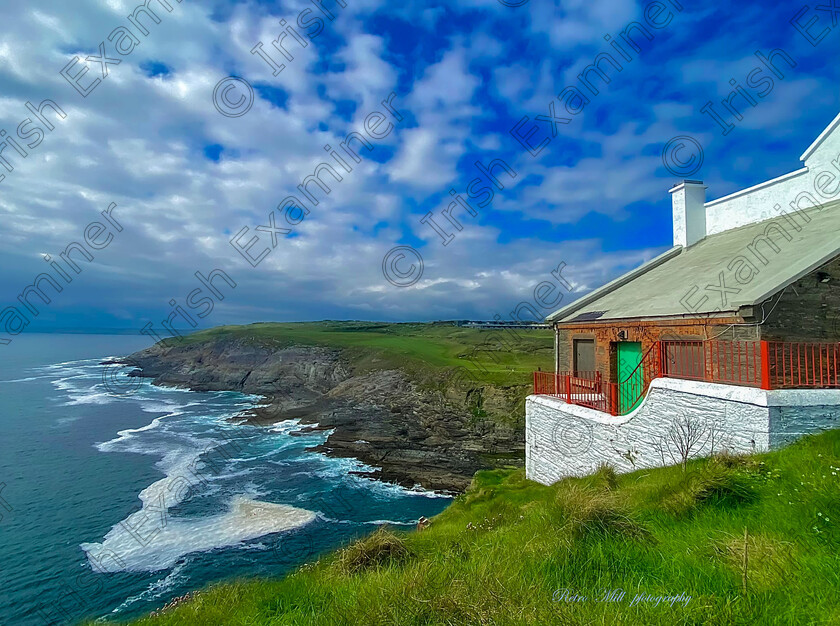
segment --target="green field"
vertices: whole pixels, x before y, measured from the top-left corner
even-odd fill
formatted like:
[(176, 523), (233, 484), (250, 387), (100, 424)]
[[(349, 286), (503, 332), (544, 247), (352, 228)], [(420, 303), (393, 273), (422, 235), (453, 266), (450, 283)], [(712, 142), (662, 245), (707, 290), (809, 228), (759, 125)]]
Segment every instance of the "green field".
[[(526, 480), (521, 470), (496, 470), (477, 474), (472, 488), (422, 530), (406, 533), (382, 529), (367, 538), (302, 567), (284, 579), (224, 582), (136, 624), (173, 625), (332, 625), (647, 624), (840, 624), (840, 430), (806, 438), (783, 450), (749, 457), (720, 457), (690, 462), (686, 472), (677, 466), (617, 476), (606, 468), (591, 476), (545, 487)], [(636, 595), (683, 597), (677, 602), (640, 601), (631, 606)], [(607, 589), (614, 601), (600, 602)]]
[(399, 368), (424, 378), (429, 372), (444, 372), (460, 367), (468, 369), (485, 383), (500, 386), (530, 384), (532, 372), (538, 369), (549, 370), (553, 369), (553, 337), (550, 330), (484, 330), (454, 326), (450, 323), (413, 323), (335, 322), (327, 321), (306, 323), (262, 323), (243, 326), (224, 326), (188, 335), (182, 340), (187, 344), (225, 337), (237, 337), (269, 346), (313, 345), (343, 349), (356, 370)]

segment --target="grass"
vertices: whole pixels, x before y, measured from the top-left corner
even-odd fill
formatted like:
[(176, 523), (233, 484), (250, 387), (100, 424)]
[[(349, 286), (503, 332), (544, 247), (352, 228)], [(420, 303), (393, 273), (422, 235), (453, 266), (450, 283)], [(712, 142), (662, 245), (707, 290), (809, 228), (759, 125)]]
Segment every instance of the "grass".
[[(471, 488), (420, 532), (397, 532), (385, 529), (277, 580), (248, 580), (219, 583), (160, 613), (135, 623), (152, 626), (206, 624), (259, 625), (311, 625), (366, 624), (386, 625), (653, 624), (839, 624), (840, 614), (840, 430), (806, 438), (782, 450), (748, 457), (724, 457), (690, 461), (686, 473), (679, 466), (617, 475), (605, 466), (589, 477), (568, 479), (548, 488), (526, 480), (521, 470), (496, 470), (477, 473)], [(639, 594), (689, 597), (687, 602), (632, 601)], [(749, 554), (744, 591), (744, 550)], [(613, 589), (610, 602), (595, 601)]]
[(486, 330), (456, 326), (446, 323), (407, 323), (341, 322), (326, 321), (301, 323), (261, 323), (244, 326), (223, 326), (186, 335), (181, 343), (188, 344), (223, 338), (238, 338), (251, 342), (279, 348), (295, 345), (319, 346), (343, 349), (357, 371), (396, 368), (416, 373), (432, 371), (444, 372), (461, 366), (475, 372), (476, 377), (489, 384), (503, 386), (529, 384), (532, 372), (540, 368), (547, 370), (553, 368), (553, 336), (550, 330)]

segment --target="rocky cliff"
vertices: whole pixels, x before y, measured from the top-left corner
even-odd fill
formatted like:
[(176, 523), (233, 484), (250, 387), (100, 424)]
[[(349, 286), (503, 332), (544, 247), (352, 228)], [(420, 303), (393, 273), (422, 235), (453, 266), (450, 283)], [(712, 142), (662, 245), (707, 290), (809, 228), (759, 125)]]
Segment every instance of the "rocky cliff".
[(154, 384), (183, 387), (199, 391), (228, 390), (263, 395), (266, 403), (239, 417), (257, 427), (293, 418), (301, 420), (300, 437), (321, 429), (333, 430), (325, 443), (312, 449), (338, 457), (352, 457), (381, 469), (370, 476), (408, 486), (419, 485), (432, 490), (460, 491), (466, 488), (476, 470), (501, 464), (521, 464), (525, 440), (521, 426), (507, 424), (497, 416), (518, 410), (524, 390), (451, 382), (446, 372), (438, 372), (424, 381), (401, 370), (368, 368), (357, 372), (352, 361), (342, 350), (310, 346), (273, 346), (241, 338), (219, 338), (209, 341), (176, 344), (164, 349), (159, 345), (131, 355), (125, 362), (138, 366), (132, 375), (154, 378)]

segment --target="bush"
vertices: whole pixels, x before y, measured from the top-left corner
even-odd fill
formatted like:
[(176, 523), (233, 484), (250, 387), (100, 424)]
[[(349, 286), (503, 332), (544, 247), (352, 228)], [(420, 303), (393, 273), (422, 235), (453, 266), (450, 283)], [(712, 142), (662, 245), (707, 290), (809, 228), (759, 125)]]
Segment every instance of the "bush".
[(649, 531), (636, 521), (630, 510), (614, 493), (585, 488), (573, 483), (559, 490), (556, 496), (556, 503), (569, 525), (573, 535), (580, 538), (609, 535), (619, 536), (630, 539), (644, 539), (650, 536)]
[(618, 476), (613, 467), (607, 463), (602, 462), (598, 466), (594, 475), (595, 479), (603, 484), (604, 487), (609, 490), (614, 490), (618, 488)]
[(704, 465), (698, 470), (689, 474), (669, 493), (663, 498), (662, 506), (665, 511), (676, 516), (689, 515), (703, 505), (722, 506), (736, 506), (753, 501), (757, 494), (751, 483), (751, 478), (736, 457), (727, 457), (716, 458)]
[(346, 573), (353, 574), (389, 566), (402, 564), (409, 560), (413, 555), (401, 537), (382, 526), (373, 534), (350, 545), (339, 553), (337, 561), (339, 568)]

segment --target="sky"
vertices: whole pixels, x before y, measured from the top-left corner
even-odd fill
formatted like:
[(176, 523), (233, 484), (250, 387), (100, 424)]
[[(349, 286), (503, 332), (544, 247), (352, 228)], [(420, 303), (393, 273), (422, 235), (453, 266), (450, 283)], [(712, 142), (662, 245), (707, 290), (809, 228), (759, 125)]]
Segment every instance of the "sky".
[[(685, 177), (705, 181), (710, 200), (800, 168), (799, 156), (840, 111), (838, 9), (794, 3), (594, 0), (482, 0), (385, 2), (381, 0), (202, 1), (148, 0), (159, 24), (145, 13), (129, 19), (141, 0), (2, 1), (3, 37), (0, 46), (0, 137), (7, 137), (0, 164), (0, 337), (62, 329), (136, 329), (171, 318), (180, 329), (252, 322), (339, 319), (402, 321), (541, 317), (671, 247), (671, 186)], [(51, 302), (18, 296), (46, 271), (62, 291), (39, 282)], [(58, 259), (74, 241), (87, 251), (70, 253), (76, 269)], [(721, 104), (736, 88), (744, 91), (733, 100), (741, 120)], [(299, 186), (318, 170), (330, 194), (313, 184)], [(597, 59), (609, 82), (590, 72), (578, 78)], [(30, 113), (48, 99), (60, 108)], [(763, 69), (757, 51), (775, 64)], [(552, 281), (561, 286), (550, 292), (539, 284)]]

